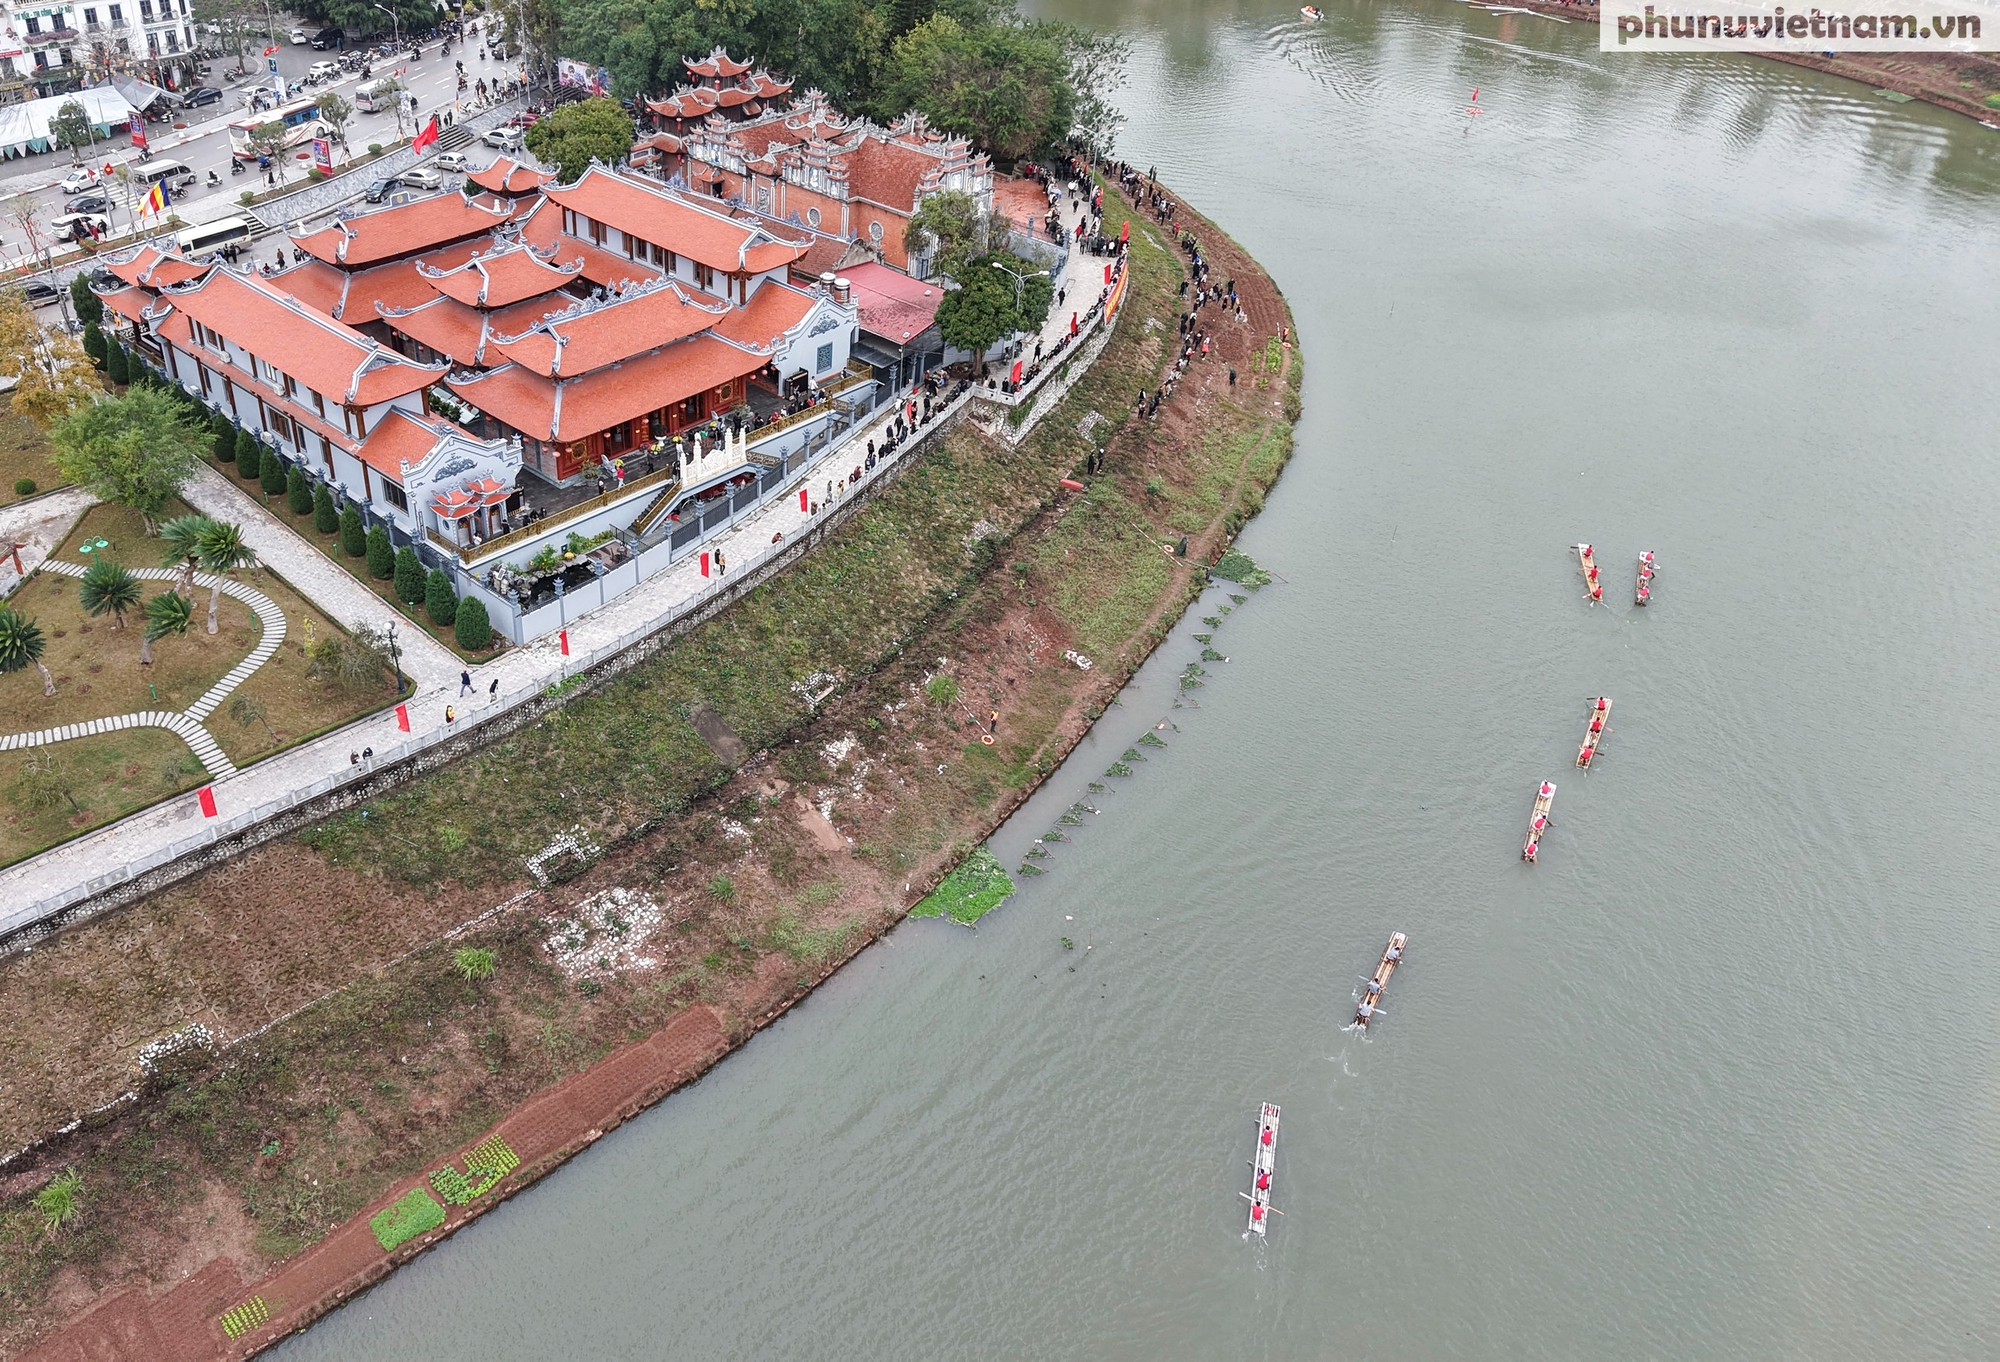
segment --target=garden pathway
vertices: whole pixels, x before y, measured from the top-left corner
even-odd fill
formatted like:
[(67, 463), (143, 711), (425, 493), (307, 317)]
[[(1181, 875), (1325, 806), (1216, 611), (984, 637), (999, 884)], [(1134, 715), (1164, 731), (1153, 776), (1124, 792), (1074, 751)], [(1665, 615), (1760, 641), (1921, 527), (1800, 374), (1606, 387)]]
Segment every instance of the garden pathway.
[(182, 489), (181, 497), (196, 509), (212, 517), (241, 524), (245, 541), (256, 552), (260, 565), (271, 570), (331, 618), (347, 626), (363, 624), (382, 630), (398, 625), (397, 640), (403, 669), (420, 680), (442, 684), (463, 666), (459, 658), (421, 629), (414, 626), (395, 609), (235, 482), (204, 463)]
[[(230, 578), (197, 572), (193, 577), (197, 587), (214, 588), (219, 581), (222, 593), (247, 604), (260, 624), (260, 639), (250, 653), (184, 711), (141, 711), (0, 737), (0, 751), (22, 750), (82, 737), (134, 727), (161, 727), (182, 738), (213, 779), (235, 774), (237, 770), (202, 723), (233, 692), (275, 653), (286, 635), (286, 619), (276, 603), (263, 593)], [(45, 570), (81, 579), (88, 570), (82, 565), (51, 559), (41, 564)], [(137, 568), (133, 575), (148, 580), (176, 580), (181, 575), (175, 569)]]
[[(53, 491), (0, 509), (0, 575), (0, 595), (9, 594), (48, 557), (67, 535), (78, 518), (98, 501), (90, 492), (78, 486)], [(21, 574), (15, 573), (13, 553), (4, 552), (13, 544), (19, 544)]]

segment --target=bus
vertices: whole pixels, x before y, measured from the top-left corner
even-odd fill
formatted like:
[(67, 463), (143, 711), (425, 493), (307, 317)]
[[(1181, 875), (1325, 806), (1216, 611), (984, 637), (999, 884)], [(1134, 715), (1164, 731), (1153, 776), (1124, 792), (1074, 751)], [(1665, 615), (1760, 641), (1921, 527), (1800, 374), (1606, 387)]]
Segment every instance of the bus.
[(237, 160), (254, 161), (262, 154), (252, 137), (254, 131), (273, 122), (281, 123), (287, 130), (281, 147), (288, 148), (298, 146), (315, 138), (329, 136), (330, 131), (320, 114), (316, 96), (290, 101), (273, 109), (230, 124), (228, 129), (232, 156)]
[(234, 242), (245, 242), (252, 234), (255, 225), (247, 218), (240, 216), (229, 216), (178, 232), (177, 242), (182, 254), (191, 259), (198, 259)]

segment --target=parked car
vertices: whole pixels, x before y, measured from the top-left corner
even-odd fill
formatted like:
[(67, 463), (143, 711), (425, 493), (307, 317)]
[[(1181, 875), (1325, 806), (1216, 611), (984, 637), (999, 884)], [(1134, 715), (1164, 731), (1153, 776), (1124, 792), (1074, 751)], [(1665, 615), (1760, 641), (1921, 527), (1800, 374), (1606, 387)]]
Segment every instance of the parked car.
[(437, 170), (454, 173), (467, 173), (471, 167), (464, 153), (453, 151), (440, 154), (431, 163)]
[(95, 187), (97, 179), (96, 173), (87, 167), (79, 166), (69, 171), (60, 184), (63, 194), (70, 195), (82, 193)]
[(441, 187), (442, 178), (438, 170), (428, 166), (418, 166), (402, 172), (394, 177), (395, 182), (410, 188), (425, 190), (435, 190)]
[(200, 86), (186, 92), (182, 99), (183, 106), (190, 108), (198, 107), (211, 103), (220, 103), (224, 97), (224, 92), (219, 88), (211, 86)]
[(369, 203), (381, 203), (397, 186), (398, 181), (394, 176), (370, 182), (364, 193), (364, 200)]
[(20, 292), (30, 306), (41, 306), (56, 301), (59, 291), (45, 280), (35, 279), (27, 281), (20, 286)]
[(290, 43), (294, 45), (306, 45), (309, 41), (309, 35), (303, 27), (296, 27), (291, 30), (289, 37)]
[(110, 198), (105, 194), (98, 191), (75, 197), (69, 204), (72, 213), (105, 214), (110, 211)]
[(518, 150), (522, 143), (522, 134), (519, 129), (508, 126), (501, 126), (489, 130), (482, 135), (481, 140), (485, 145), (508, 151)]
[(50, 226), (52, 231), (58, 238), (73, 239), (79, 235), (79, 228), (82, 235), (101, 234), (109, 229), (108, 218), (100, 214), (84, 212), (73, 212), (61, 215), (51, 220)]
[(345, 37), (344, 31), (336, 27), (328, 27), (313, 35), (310, 45), (314, 50), (325, 50), (341, 46)]
[(337, 62), (332, 60), (323, 60), (314, 63), (309, 72), (309, 79), (317, 81), (331, 78), (339, 72), (340, 68)]

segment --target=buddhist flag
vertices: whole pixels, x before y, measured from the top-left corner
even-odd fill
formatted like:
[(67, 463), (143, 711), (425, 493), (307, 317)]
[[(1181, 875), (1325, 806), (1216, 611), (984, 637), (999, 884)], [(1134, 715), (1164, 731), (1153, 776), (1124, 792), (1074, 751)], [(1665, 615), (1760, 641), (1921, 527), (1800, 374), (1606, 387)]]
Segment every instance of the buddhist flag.
[(198, 792), (198, 803), (204, 817), (211, 818), (217, 816), (217, 806), (212, 786), (204, 786)]
[(148, 194), (143, 206), (143, 211), (150, 213), (158, 213), (163, 211), (172, 203), (164, 181), (155, 184)]
[(420, 153), (438, 141), (439, 133), (438, 121), (435, 114), (413, 140), (411, 146), (414, 153)]

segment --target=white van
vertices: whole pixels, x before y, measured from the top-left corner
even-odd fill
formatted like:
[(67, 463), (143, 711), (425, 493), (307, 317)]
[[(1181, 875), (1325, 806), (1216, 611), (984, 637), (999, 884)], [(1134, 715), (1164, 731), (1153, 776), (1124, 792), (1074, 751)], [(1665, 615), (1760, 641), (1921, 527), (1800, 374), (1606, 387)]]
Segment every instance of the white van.
[(248, 241), (255, 226), (249, 219), (241, 216), (229, 216), (178, 232), (177, 237), (180, 253), (192, 259), (201, 258), (231, 243)]
[(355, 89), (352, 104), (361, 112), (370, 113), (393, 108), (399, 84), (389, 77), (364, 83)]
[(132, 183), (142, 193), (159, 184), (165, 184), (171, 192), (191, 187), (198, 182), (194, 171), (182, 163), (171, 159), (157, 159), (131, 165)]

